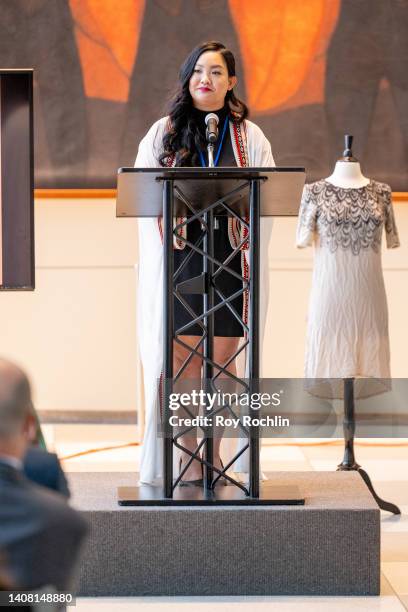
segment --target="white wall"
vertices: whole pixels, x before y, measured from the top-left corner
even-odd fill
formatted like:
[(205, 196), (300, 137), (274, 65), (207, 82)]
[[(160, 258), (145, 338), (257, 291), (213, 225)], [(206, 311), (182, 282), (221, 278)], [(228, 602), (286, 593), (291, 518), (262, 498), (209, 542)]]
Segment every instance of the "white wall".
[[(135, 311), (136, 307), (136, 280), (135, 265), (137, 261), (136, 220), (115, 218), (115, 202), (111, 200), (42, 200), (36, 200), (36, 290), (32, 292), (0, 292), (0, 354), (16, 360), (28, 371), (33, 381), (37, 408), (44, 410), (134, 410), (140, 405), (140, 371), (137, 366)], [(298, 250), (294, 247), (296, 219), (275, 219), (270, 255), (271, 275), (271, 297), (267, 327), (267, 340), (264, 360), (267, 376), (288, 377), (302, 376), (306, 314), (312, 267), (312, 249)], [(408, 326), (406, 322), (406, 306), (408, 299), (408, 203), (397, 203), (395, 207), (402, 248), (384, 252), (383, 264), (389, 304), (393, 376), (408, 376)]]
[(115, 219), (115, 202), (111, 200), (37, 200), (35, 206), (36, 287), (34, 292), (4, 292), (0, 294), (1, 354), (13, 358), (26, 368), (31, 376), (35, 390), (36, 404), (39, 409), (90, 410), (135, 409), (136, 401), (135, 367), (136, 357), (135, 305), (135, 266), (137, 249), (135, 220)]

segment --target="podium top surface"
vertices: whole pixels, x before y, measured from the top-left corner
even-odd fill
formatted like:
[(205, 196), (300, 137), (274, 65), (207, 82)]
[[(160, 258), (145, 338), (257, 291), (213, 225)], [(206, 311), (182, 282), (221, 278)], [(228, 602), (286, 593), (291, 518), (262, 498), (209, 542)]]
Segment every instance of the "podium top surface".
[(123, 174), (158, 174), (162, 175), (162, 179), (184, 176), (188, 178), (212, 178), (215, 176), (225, 177), (226, 176), (245, 176), (247, 179), (252, 177), (256, 178), (264, 174), (269, 174), (274, 173), (278, 174), (285, 173), (305, 173), (305, 168), (301, 167), (279, 167), (275, 166), (271, 167), (231, 167), (222, 166), (213, 168), (207, 167), (150, 167), (146, 168), (136, 167), (122, 167), (118, 169), (118, 175)]
[[(117, 217), (153, 217), (162, 215), (163, 205), (163, 182), (171, 179), (174, 190), (174, 214), (179, 217), (192, 214), (185, 202), (189, 202), (196, 212), (225, 197), (229, 206), (242, 215), (249, 213), (249, 186), (251, 180), (259, 179), (261, 202), (261, 216), (296, 216), (298, 211), (305, 179), (305, 169), (298, 167), (251, 167), (247, 168), (235, 167), (225, 167), (207, 168), (186, 167), (160, 168), (119, 168), (118, 175)], [(215, 210), (215, 214), (226, 214), (226, 210), (221, 207)], [(233, 190), (235, 195), (229, 195)]]

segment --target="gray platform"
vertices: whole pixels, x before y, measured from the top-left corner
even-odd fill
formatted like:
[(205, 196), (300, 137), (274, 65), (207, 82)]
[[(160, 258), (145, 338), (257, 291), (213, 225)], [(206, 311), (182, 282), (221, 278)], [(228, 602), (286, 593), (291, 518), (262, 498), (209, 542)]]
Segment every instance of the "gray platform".
[(188, 507), (120, 508), (116, 502), (116, 487), (122, 485), (133, 485), (136, 480), (134, 473), (73, 473), (69, 475), (74, 505), (86, 514), (91, 524), (91, 533), (81, 568), (79, 596), (202, 595), (378, 595), (380, 586), (380, 512), (359, 475), (354, 472), (279, 472), (268, 475), (278, 485), (298, 485), (306, 498), (305, 506), (222, 507), (218, 508)]

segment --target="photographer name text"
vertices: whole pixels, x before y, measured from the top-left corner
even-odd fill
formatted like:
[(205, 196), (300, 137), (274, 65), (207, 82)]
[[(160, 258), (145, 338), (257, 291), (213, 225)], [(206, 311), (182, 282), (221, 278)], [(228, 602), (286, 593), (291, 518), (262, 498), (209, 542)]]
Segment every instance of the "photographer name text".
[(173, 414), (169, 418), (169, 424), (174, 427), (231, 427), (236, 429), (240, 426), (245, 427), (290, 427), (290, 420), (279, 415), (259, 417), (253, 417), (249, 415), (244, 415), (239, 418), (227, 417), (222, 415), (208, 416), (200, 415), (192, 418), (182, 417)]

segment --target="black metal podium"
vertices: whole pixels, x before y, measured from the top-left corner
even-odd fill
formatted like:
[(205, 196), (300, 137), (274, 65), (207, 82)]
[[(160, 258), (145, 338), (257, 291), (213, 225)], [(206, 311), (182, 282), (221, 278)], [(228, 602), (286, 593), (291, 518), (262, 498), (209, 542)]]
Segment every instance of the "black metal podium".
[[(259, 452), (259, 427), (241, 428), (241, 435), (247, 435), (247, 440), (227, 465), (217, 468), (213, 460), (213, 441), (209, 427), (202, 427), (202, 438), (195, 451), (191, 452), (180, 443), (180, 438), (189, 428), (175, 435), (170, 422), (169, 397), (186, 364), (196, 354), (203, 361), (203, 383), (210, 392), (215, 390), (218, 377), (223, 373), (232, 377), (249, 395), (256, 393), (260, 374), (259, 306), (260, 302), (260, 223), (263, 216), (297, 216), (306, 173), (303, 168), (120, 168), (118, 175), (117, 217), (162, 217), (164, 269), (163, 314), (163, 389), (162, 424), (163, 446), (163, 487), (144, 485), (118, 488), (119, 505), (178, 505), (303, 504), (304, 500), (296, 487), (276, 487), (272, 481), (260, 482)], [(228, 363), (232, 362), (243, 350), (248, 350), (248, 366), (246, 379), (240, 379), (227, 372), (228, 364), (215, 363), (213, 352), (214, 328), (214, 313), (221, 307), (227, 307), (231, 315), (238, 320), (244, 332), (244, 341)], [(214, 220), (223, 215), (233, 217), (245, 228), (236, 247), (224, 261), (218, 261), (214, 254)], [(173, 246), (174, 235), (190, 250), (187, 259), (195, 252), (203, 258), (203, 273), (190, 281), (178, 282), (179, 269), (174, 269)], [(217, 277), (222, 272), (238, 276), (229, 264), (242, 248), (248, 248), (250, 277), (239, 276), (243, 289), (226, 298), (217, 286)], [(191, 321), (178, 329), (174, 329), (173, 305), (175, 297), (188, 309), (183, 294), (203, 294), (203, 311), (197, 314), (190, 309)], [(180, 480), (193, 460), (198, 460), (203, 466), (203, 487), (179, 487)], [(249, 453), (249, 478), (247, 483), (234, 478), (227, 472), (244, 452)], [(189, 351), (189, 357), (178, 372), (173, 372), (173, 342), (177, 342)], [(175, 446), (190, 457), (181, 474), (173, 478), (173, 450)], [(194, 348), (186, 344), (178, 337), (188, 333), (188, 327), (198, 324), (203, 330)], [(198, 219), (202, 229), (199, 238), (194, 242), (183, 236), (182, 229)], [(231, 302), (245, 292), (249, 299), (248, 318), (244, 320), (243, 313), (236, 310)], [(233, 415), (233, 408), (228, 405), (221, 408)], [(215, 411), (206, 413), (210, 421)], [(227, 482), (229, 486), (221, 486), (220, 479)], [(174, 227), (173, 218), (181, 218)]]

